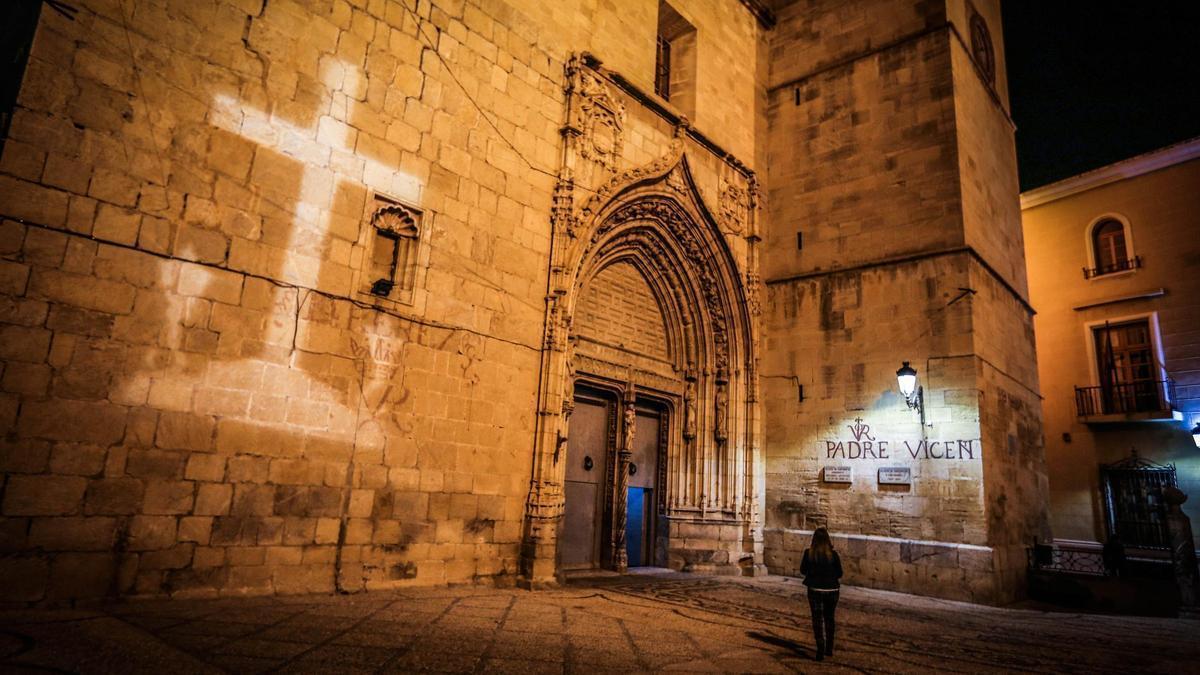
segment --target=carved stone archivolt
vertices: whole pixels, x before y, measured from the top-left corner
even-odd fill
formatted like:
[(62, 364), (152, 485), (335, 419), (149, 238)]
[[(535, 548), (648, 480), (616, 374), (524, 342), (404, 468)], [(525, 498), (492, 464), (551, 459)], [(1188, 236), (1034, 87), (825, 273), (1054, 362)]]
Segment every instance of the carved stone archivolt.
[[(624, 104), (614, 98), (606, 80), (576, 59), (567, 68), (568, 123), (564, 126), (563, 162), (553, 196), (549, 292), (547, 296), (534, 467), (522, 554), (522, 575), (532, 586), (554, 579), (557, 529), (563, 510), (564, 463), (560, 457), (567, 419), (564, 403), (573, 397), (575, 378), (610, 382), (627, 393), (636, 389), (667, 403), (669, 423), (662, 428), (666, 454), (662, 464), (658, 504), (674, 521), (721, 522), (744, 525), (750, 542), (757, 508), (755, 480), (759, 444), (756, 361), (757, 288), (757, 260), (752, 251), (736, 259), (724, 232), (744, 233), (753, 248), (754, 185), (744, 168), (724, 182), (714, 179), (720, 200), (716, 214), (704, 203), (685, 151), (688, 135), (687, 120), (680, 120), (665, 154), (646, 165), (620, 170), (620, 150), (625, 121)], [(606, 268), (617, 263), (631, 265), (642, 275), (662, 312), (669, 363), (635, 369), (637, 359), (619, 363), (606, 360), (620, 357), (572, 334), (572, 315), (587, 283)], [(623, 564), (623, 487), (611, 485), (613, 516), (613, 565)], [(615, 440), (619, 475), (633, 440), (624, 436)], [(581, 181), (587, 162), (613, 173)], [(623, 400), (623, 414), (632, 417), (633, 398)], [(727, 223), (730, 218), (740, 219), (736, 229)], [(632, 433), (631, 419), (622, 428)]]

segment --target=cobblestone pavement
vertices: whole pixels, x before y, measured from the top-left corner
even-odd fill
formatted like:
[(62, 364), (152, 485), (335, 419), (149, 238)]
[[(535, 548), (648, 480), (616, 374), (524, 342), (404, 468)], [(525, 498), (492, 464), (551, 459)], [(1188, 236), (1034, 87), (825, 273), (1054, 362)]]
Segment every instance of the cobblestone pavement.
[(648, 671), (769, 672), (832, 670), (869, 672), (944, 671), (1198, 672), (1200, 621), (1090, 615), (992, 608), (859, 588), (844, 588), (839, 614), (839, 637), (834, 659), (815, 663), (802, 585), (781, 577), (751, 580), (660, 574), (580, 580), (562, 589), (539, 592), (478, 587), (418, 589), (347, 596), (303, 596), (208, 600), (134, 601), (84, 610), (28, 610), (0, 612), (0, 671), (173, 672), (403, 672), (423, 670), (449, 672), (591, 673)]

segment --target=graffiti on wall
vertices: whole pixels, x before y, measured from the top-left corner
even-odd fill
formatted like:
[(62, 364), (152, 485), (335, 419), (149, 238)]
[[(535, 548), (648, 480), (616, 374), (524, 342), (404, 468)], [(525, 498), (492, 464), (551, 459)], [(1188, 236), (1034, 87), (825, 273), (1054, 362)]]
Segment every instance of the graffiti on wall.
[(963, 439), (904, 439), (898, 440), (878, 439), (871, 432), (870, 425), (864, 423), (860, 417), (852, 424), (847, 426), (853, 438), (829, 439), (824, 440), (826, 459), (862, 459), (891, 460), (899, 459), (930, 460), (973, 460), (982, 458), (982, 446), (979, 438)]

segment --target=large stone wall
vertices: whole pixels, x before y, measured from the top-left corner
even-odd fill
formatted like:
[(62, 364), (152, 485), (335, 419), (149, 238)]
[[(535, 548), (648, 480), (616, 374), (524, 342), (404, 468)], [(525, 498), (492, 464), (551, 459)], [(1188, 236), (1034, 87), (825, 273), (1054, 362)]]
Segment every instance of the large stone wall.
[[(81, 1), (75, 21), (44, 12), (0, 166), (3, 266), (3, 395), (2, 592), (7, 600), (48, 601), (126, 594), (202, 595), (309, 591), (493, 579), (509, 582), (515, 576), (531, 468), (554, 182), (560, 159), (565, 63), (572, 54), (588, 50), (640, 83), (652, 81), (654, 36), (636, 39), (653, 22), (658, 0), (631, 3), (329, 2), (317, 7), (289, 2)], [(734, 2), (685, 8), (705, 41), (694, 124), (753, 163), (759, 28), (747, 9)], [(420, 233), (412, 293), (381, 299), (370, 293), (371, 214), (392, 201), (413, 207)], [(667, 154), (673, 131), (655, 114), (632, 112), (620, 163), (634, 167)], [(719, 190), (715, 163), (697, 160), (698, 179), (714, 198)]]
[[(873, 2), (784, 9), (771, 49), (778, 54), (817, 34), (827, 46), (800, 49), (802, 66), (781, 64), (773, 72), (769, 112), (768, 251), (764, 265), (769, 292), (764, 326), (767, 481), (765, 517), (767, 564), (772, 571), (794, 573), (813, 528), (827, 526), (844, 549), (848, 582), (976, 601), (1001, 602), (1023, 592), (1024, 546), (1049, 535), (1045, 512), (1046, 487), (1030, 307), (1026, 301), (1012, 134), (1001, 89), (988, 88), (962, 40), (966, 8), (960, 3)], [(906, 360), (917, 369), (923, 395), (924, 420), (898, 393), (895, 372)], [(882, 472), (891, 468), (908, 469), (910, 480), (889, 483)], [(892, 17), (892, 22), (859, 20), (865, 14)], [(985, 4), (984, 16), (998, 16), (994, 2)], [(1000, 25), (990, 25), (998, 43)]]
[[(565, 409), (546, 378), (568, 375), (553, 312), (554, 229), (593, 215), (612, 190), (656, 190), (687, 206), (692, 228), (702, 226), (738, 322), (730, 372), (702, 372), (698, 432), (720, 438), (696, 475), (669, 474), (683, 509), (667, 523), (672, 561), (751, 572), (763, 557), (761, 518), (769, 523), (766, 559), (775, 571), (792, 572), (808, 529), (827, 523), (844, 539), (850, 581), (963, 598), (997, 600), (1013, 588), (1006, 551), (1037, 527), (1038, 464), (1027, 359), (1019, 232), (1012, 234), (1011, 129), (995, 99), (976, 81), (952, 27), (964, 5), (894, 0), (787, 4), (771, 32), (737, 1), (668, 3), (696, 30), (695, 111), (687, 120), (652, 93), (658, 1), (332, 0), (317, 7), (290, 1), (80, 0), (76, 19), (44, 13), (0, 165), (0, 419), (3, 423), (0, 594), (11, 601), (50, 602), (111, 595), (211, 595), (368, 588), (481, 580), (511, 583), (530, 548), (530, 576), (554, 578), (554, 496), (539, 494), (537, 462), (555, 461), (559, 430), (543, 423)], [(890, 460), (858, 460), (850, 487), (822, 483), (820, 455), (862, 417), (879, 438), (916, 447), (911, 485), (875, 492), (874, 471)], [(375, 220), (389, 208), (413, 226), (408, 281), (385, 299), (374, 294)], [(579, 360), (629, 359), (682, 403), (691, 399), (684, 371), (662, 359), (645, 323), (627, 322), (628, 351), (600, 345)], [(901, 359), (920, 368), (930, 427), (923, 427), (892, 390)], [(612, 344), (611, 320), (650, 307), (602, 310), (579, 324)], [(601, 128), (566, 102), (606, 106)], [(762, 363), (754, 364), (758, 312), (766, 316)], [(767, 429), (768, 467), (760, 461), (759, 427)], [(531, 511), (548, 525), (531, 537)], [(725, 419), (729, 400), (746, 405)], [(595, 79), (569, 82), (583, 68)]]

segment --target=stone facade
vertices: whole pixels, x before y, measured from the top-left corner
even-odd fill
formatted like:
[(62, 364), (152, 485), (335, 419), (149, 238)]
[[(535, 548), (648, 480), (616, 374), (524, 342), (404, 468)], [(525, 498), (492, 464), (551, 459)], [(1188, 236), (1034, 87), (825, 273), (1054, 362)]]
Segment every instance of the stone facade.
[[(580, 386), (614, 394), (603, 512), (605, 566), (625, 568), (626, 496), (640, 404), (654, 405), (659, 423), (655, 555), (674, 569), (743, 574), (792, 570), (800, 536), (818, 522), (845, 535), (851, 581), (987, 601), (1012, 595), (1019, 546), (1041, 530), (1041, 452), (1011, 144), (1001, 63), (994, 87), (980, 78), (958, 27), (978, 11), (1000, 35), (995, 2), (779, 3), (777, 24), (759, 2), (411, 0), (152, 0), (130, 4), (80, 0), (74, 20), (44, 11), (0, 163), (0, 360), (2, 597), (28, 603), (128, 595), (204, 596), (362, 589), (469, 581), (546, 585), (559, 579), (567, 462), (579, 462), (570, 419)], [(913, 435), (911, 417), (890, 391), (901, 358), (920, 364), (933, 439), (973, 441), (973, 457), (920, 464), (908, 493), (857, 481), (840, 492), (814, 484), (826, 435), (871, 408), (873, 434)], [(654, 94), (656, 18), (669, 13), (689, 52), (669, 102)]]
[[(1134, 449), (1142, 460), (1175, 467), (1179, 489), (1191, 496), (1183, 505), (1198, 540), (1200, 535), (1200, 454), (1190, 434), (1200, 418), (1200, 324), (1195, 300), (1200, 294), (1198, 231), (1200, 227), (1200, 197), (1194, 187), (1200, 183), (1200, 140), (1194, 139), (1024, 193), (1022, 199), (1031, 299), (1038, 312), (1035, 321), (1045, 423), (1052, 527), (1061, 545), (1097, 549), (1109, 536), (1099, 466), (1126, 460)], [(1145, 320), (1152, 324), (1153, 380), (1173, 381), (1172, 399), (1160, 400), (1158, 384), (1143, 410), (1079, 410), (1077, 391), (1101, 384), (1096, 344), (1090, 332), (1108, 322), (1117, 324)], [(1126, 254), (1137, 266), (1098, 275), (1083, 272), (1097, 267), (1089, 237), (1098, 223), (1114, 218), (1125, 226)]]

